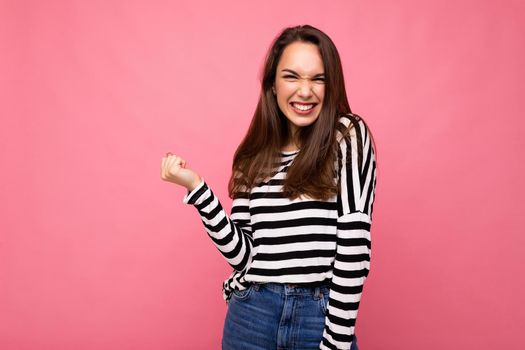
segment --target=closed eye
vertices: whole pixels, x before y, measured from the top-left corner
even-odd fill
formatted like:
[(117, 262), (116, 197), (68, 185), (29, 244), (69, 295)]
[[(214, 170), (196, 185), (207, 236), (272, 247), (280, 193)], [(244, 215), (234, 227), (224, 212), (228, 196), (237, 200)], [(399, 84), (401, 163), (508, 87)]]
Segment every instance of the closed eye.
[[(287, 79), (291, 79), (289, 78), (294, 79), (297, 77), (290, 75), (286, 75), (282, 77)], [(315, 78), (312, 80), (323, 81), (326, 79), (324, 78), (318, 77), (320, 78)]]

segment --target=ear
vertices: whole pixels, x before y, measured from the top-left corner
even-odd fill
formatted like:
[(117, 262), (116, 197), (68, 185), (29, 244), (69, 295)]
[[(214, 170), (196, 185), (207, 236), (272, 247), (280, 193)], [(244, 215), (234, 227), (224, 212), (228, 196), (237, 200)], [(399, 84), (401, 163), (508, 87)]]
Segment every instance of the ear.
[(274, 86), (272, 86), (272, 91), (274, 95), (276, 95), (276, 91)]

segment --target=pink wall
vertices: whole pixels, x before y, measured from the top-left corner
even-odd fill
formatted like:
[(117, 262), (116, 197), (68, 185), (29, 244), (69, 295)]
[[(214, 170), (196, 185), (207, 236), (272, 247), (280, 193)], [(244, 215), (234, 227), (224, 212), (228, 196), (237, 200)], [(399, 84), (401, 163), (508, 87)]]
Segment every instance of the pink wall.
[(326, 1), (266, 1), (255, 8), (253, 2), (83, 1), (4, 1), (0, 2), (0, 348), (6, 350), (61, 349), (219, 349), (226, 306), (221, 297), (221, 283), (231, 270), (208, 239), (195, 209), (181, 202), (186, 190), (160, 180), (160, 158), (168, 151), (185, 156), (189, 165), (203, 175), (229, 211), (231, 203), (226, 190), (233, 152), (246, 131), (258, 97), (258, 76), (266, 49), (275, 35), (285, 26), (309, 23), (327, 32), (335, 42), (343, 59), (351, 107), (368, 121), (377, 140), (379, 169), (374, 217), (372, 270), (365, 287), (356, 330), (362, 350), (519, 349), (525, 317), (523, 263), (524, 232), (523, 227), (524, 175), (523, 104), (525, 5), (520, 1)]

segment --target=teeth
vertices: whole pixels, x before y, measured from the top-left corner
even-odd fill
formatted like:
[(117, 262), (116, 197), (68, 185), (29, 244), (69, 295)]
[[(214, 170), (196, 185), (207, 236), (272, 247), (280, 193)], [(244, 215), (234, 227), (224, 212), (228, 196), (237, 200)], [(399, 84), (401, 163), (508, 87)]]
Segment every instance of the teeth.
[(300, 110), (301, 110), (305, 111), (310, 109), (313, 108), (313, 104), (309, 105), (301, 105), (293, 103), (292, 105), (296, 108)]

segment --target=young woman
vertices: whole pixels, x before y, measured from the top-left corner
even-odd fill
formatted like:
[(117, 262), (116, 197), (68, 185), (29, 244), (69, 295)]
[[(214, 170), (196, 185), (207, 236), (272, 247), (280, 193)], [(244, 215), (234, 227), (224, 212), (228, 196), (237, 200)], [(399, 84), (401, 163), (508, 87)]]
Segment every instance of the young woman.
[(352, 113), (347, 99), (339, 54), (331, 39), (323, 32), (309, 25), (284, 29), (272, 44), (265, 61), (260, 98), (249, 129), (234, 155), (228, 195), (233, 199), (231, 216), (225, 212), (220, 202), (204, 179), (187, 166), (185, 159), (169, 152), (162, 160), (162, 179), (188, 188), (182, 202), (196, 206), (207, 233), (233, 270), (222, 286), (223, 296), (228, 306), (222, 340), (222, 349), (357, 349), (357, 339), (354, 329), (363, 286), (369, 271), (371, 248), (370, 232), (376, 182), (376, 161), (372, 135), (362, 118)]

